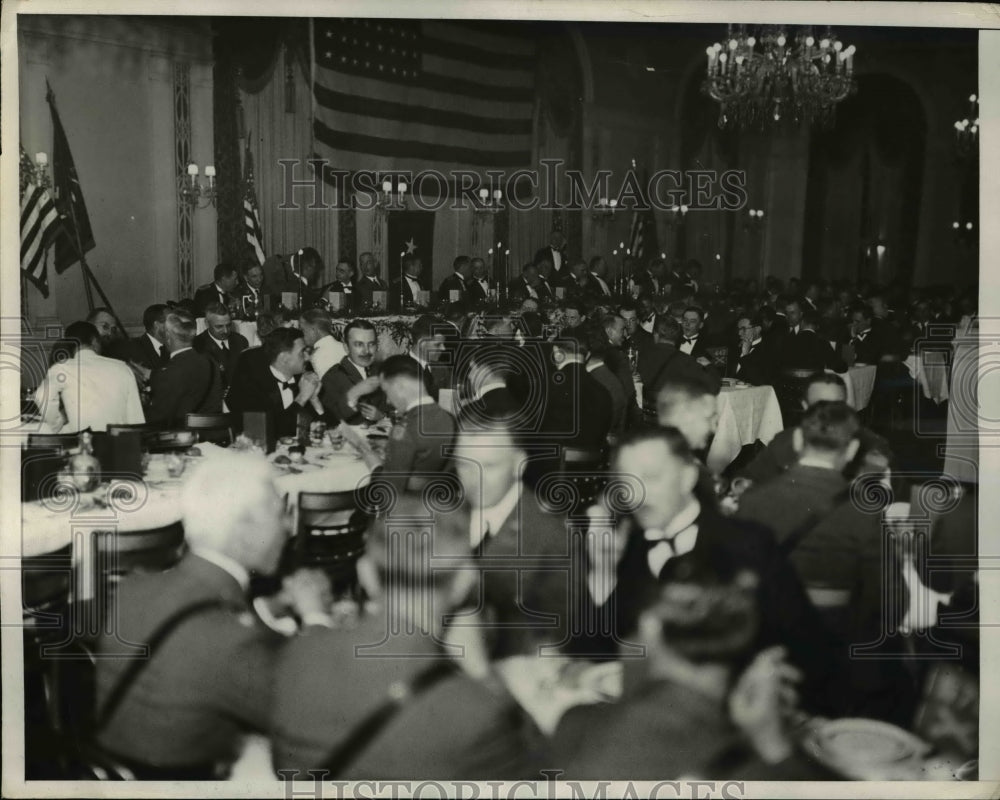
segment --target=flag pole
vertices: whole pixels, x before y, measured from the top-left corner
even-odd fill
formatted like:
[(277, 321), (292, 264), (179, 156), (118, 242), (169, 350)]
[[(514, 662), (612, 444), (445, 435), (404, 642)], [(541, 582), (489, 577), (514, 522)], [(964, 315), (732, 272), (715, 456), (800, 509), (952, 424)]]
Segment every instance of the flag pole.
[[(75, 204), (71, 197), (68, 203), (73, 225), (73, 239), (79, 259), (84, 280), (85, 291), (88, 305), (88, 311), (93, 311), (94, 307), (93, 296), (93, 289), (96, 289), (104, 305), (110, 312), (122, 332), (125, 333), (125, 328), (86, 260), (75, 212)], [(47, 77), (46, 80), (47, 98), (51, 108), (55, 111), (55, 96)]]

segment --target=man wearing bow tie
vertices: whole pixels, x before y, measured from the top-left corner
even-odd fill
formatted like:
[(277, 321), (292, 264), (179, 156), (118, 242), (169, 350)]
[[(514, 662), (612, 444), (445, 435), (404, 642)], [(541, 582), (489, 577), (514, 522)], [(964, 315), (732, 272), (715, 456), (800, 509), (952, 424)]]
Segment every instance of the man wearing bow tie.
[(710, 366), (712, 362), (708, 356), (708, 350), (703, 333), (704, 321), (704, 311), (700, 308), (692, 306), (684, 310), (681, 323), (683, 337), (679, 345), (679, 351), (692, 357), (703, 367)]
[[(439, 299), (444, 302), (453, 302), (464, 299), (467, 289), (467, 285), (471, 278), (471, 261), (468, 256), (460, 255), (453, 260), (453, 273), (444, 279), (439, 288)], [(453, 299), (452, 293), (457, 293)]]
[(361, 275), (357, 282), (356, 291), (358, 304), (369, 305), (373, 302), (373, 291), (388, 291), (388, 286), (379, 276), (379, 266), (371, 252), (364, 252), (359, 258), (359, 267)]
[(199, 316), (204, 316), (206, 307), (212, 303), (219, 303), (226, 307), (233, 298), (231, 293), (235, 290), (238, 284), (238, 270), (231, 264), (224, 262), (215, 267), (213, 275), (214, 282), (201, 287), (195, 293), (194, 300)]
[(556, 230), (551, 233), (549, 245), (538, 250), (534, 256), (533, 263), (540, 264), (543, 260), (547, 260), (552, 264), (553, 270), (553, 274), (558, 276), (563, 269), (565, 259), (564, 255), (564, 251), (566, 243), (565, 237), (561, 231)]
[(825, 694), (840, 670), (822, 622), (791, 565), (779, 550), (771, 531), (748, 523), (737, 523), (700, 504), (694, 495), (700, 472), (684, 437), (674, 427), (631, 431), (617, 449), (611, 473), (634, 485), (629, 497), (635, 498), (627, 509), (615, 508), (615, 498), (605, 498), (602, 504), (590, 509), (588, 589), (597, 612), (613, 623), (612, 643), (621, 645), (634, 636), (640, 612), (656, 602), (662, 584), (710, 574), (732, 579), (738, 571), (746, 569), (757, 575), (761, 620), (756, 649), (781, 644), (788, 648), (791, 660), (804, 671), (803, 704), (814, 709), (827, 708)]
[(390, 291), (389, 303), (392, 308), (398, 311), (404, 306), (416, 304), (420, 293), (428, 290), (428, 286), (422, 275), (423, 271), (422, 259), (412, 254), (403, 257), (402, 263), (403, 275), (401, 279), (393, 282)]
[(472, 305), (482, 304), (488, 302), (490, 290), (488, 269), (484, 260), (477, 257), (471, 260), (471, 277), (467, 284), (467, 296)]
[(226, 404), (237, 416), (247, 411), (267, 412), (273, 418), (277, 437), (297, 435), (299, 415), (303, 414), (310, 419), (323, 415), (324, 409), (318, 398), (320, 381), (314, 372), (305, 372), (306, 362), (309, 354), (302, 331), (290, 328), (277, 328), (265, 337), (262, 346), (265, 356), (259, 361), (240, 359), (231, 380)]

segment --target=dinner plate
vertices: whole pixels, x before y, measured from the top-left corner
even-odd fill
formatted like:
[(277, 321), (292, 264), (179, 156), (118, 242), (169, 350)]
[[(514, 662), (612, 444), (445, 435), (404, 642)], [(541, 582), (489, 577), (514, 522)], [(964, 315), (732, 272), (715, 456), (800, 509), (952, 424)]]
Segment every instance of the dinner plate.
[(838, 772), (852, 778), (861, 779), (879, 778), (887, 770), (898, 770), (905, 764), (925, 755), (930, 749), (929, 745), (911, 733), (891, 724), (876, 720), (860, 718), (846, 718), (820, 723), (805, 736), (804, 746), (817, 760)]

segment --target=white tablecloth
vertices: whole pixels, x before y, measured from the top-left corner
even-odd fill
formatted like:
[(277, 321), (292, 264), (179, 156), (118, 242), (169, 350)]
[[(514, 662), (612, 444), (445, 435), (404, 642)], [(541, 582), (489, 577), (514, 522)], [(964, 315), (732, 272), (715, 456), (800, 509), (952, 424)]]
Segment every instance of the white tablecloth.
[(940, 350), (922, 349), (917, 354), (909, 356), (905, 362), (914, 380), (920, 385), (924, 397), (932, 400), (937, 404), (949, 399), (949, 373), (946, 354)]
[(766, 446), (783, 427), (782, 415), (775, 392), (771, 386), (741, 387), (723, 387), (718, 398), (718, 427), (707, 456), (707, 465), (713, 472), (721, 472), (736, 458), (743, 446), (752, 444), (759, 439)]
[(844, 379), (847, 391), (847, 403), (856, 410), (860, 411), (868, 406), (873, 390), (877, 368), (874, 364), (873, 365), (855, 366), (848, 369), (847, 373), (839, 375)]
[[(112, 499), (105, 508), (95, 505), (93, 500), (97, 493), (79, 496), (76, 500), (22, 503), (22, 556), (34, 556), (55, 551), (73, 542), (74, 529), (84, 534), (92, 530), (140, 531), (161, 527), (180, 521), (181, 515), (178, 498), (186, 476), (192, 474), (186, 470), (179, 479), (147, 482), (118, 481), (111, 486), (119, 492), (119, 500)], [(341, 452), (326, 451), (324, 461), (312, 458), (318, 451), (308, 448), (307, 457), (316, 463), (293, 466), (303, 471), (297, 474), (275, 470), (275, 485), (279, 492), (293, 498), (301, 491), (331, 492), (354, 489), (368, 477), (369, 469), (348, 445)], [(206, 459), (222, 449), (203, 442), (199, 447)], [(99, 492), (101, 500), (107, 500), (108, 490)]]

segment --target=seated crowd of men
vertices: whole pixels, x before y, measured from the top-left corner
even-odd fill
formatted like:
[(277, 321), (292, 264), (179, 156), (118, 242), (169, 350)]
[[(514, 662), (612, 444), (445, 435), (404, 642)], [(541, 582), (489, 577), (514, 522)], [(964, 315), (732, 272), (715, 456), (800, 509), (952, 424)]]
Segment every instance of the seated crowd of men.
[[(279, 436), (296, 436), (312, 418), (338, 426), (376, 476), (392, 486), (399, 501), (373, 521), (358, 572), (369, 611), (349, 629), (331, 624), (331, 582), (313, 570), (285, 574), (280, 592), (298, 622), (295, 634), (277, 634), (256, 617), (248, 596), (251, 575), (276, 572), (288, 537), (269, 466), (258, 456), (236, 452), (206, 461), (185, 485), (182, 504), (188, 554), (169, 572), (124, 579), (118, 588), (119, 627), (99, 644), (116, 654), (201, 602), (207, 607), (178, 624), (123, 696), (117, 688), (129, 659), (101, 658), (97, 668), (98, 743), (141, 777), (220, 777), (236, 757), (242, 732), (257, 731), (270, 737), (274, 769), (283, 777), (308, 779), (308, 769), (339, 778), (539, 778), (541, 769), (559, 769), (566, 778), (817, 778), (830, 776), (796, 751), (791, 731), (796, 713), (879, 718), (909, 727), (918, 698), (921, 670), (895, 656), (883, 633), (888, 620), (880, 511), (850, 501), (853, 481), (885, 479), (892, 468), (892, 447), (847, 404), (844, 355), (855, 364), (901, 362), (934, 325), (954, 328), (975, 310), (956, 295), (913, 296), (892, 315), (881, 291), (816, 283), (734, 282), (727, 291), (708, 292), (695, 268), (670, 272), (657, 260), (631, 278), (625, 298), (612, 295), (604, 261), (565, 263), (557, 275), (543, 252), (492, 306), (483, 261), (461, 257), (440, 291), (453, 302), (445, 315), (422, 314), (412, 323), (408, 353), (382, 357), (376, 325), (359, 316), (335, 335), (335, 319), (319, 302), (291, 319), (280, 310), (257, 310), (258, 347), (232, 329), (235, 271), (224, 267), (193, 303), (152, 305), (144, 313), (145, 334), (124, 341), (107, 309), (66, 328), (67, 346), (36, 396), (43, 418), (53, 429), (74, 430), (141, 421), (182, 428), (187, 414), (229, 411), (237, 428), (244, 411), (268, 412)], [(730, 486), (706, 467), (723, 378), (775, 385), (785, 370), (805, 370), (796, 422), (732, 471)], [(549, 653), (588, 663), (623, 660), (622, 699), (572, 708), (545, 733), (517, 702), (498, 663)], [(603, 490), (575, 505), (565, 503), (570, 448), (598, 454)], [(337, 291), (385, 284), (369, 257), (358, 280), (346, 261), (337, 267)], [(395, 423), (384, 455), (350, 428), (390, 415)], [(442, 510), (423, 491), (444, 476), (453, 482), (452, 507)], [(290, 265), (303, 286), (316, 279), (302, 250)], [(432, 532), (403, 548), (395, 521)], [(244, 275), (251, 290), (261, 291), (263, 269), (253, 266)], [(425, 292), (412, 258), (404, 286)], [(850, 647), (868, 645), (872, 658), (851, 659)], [(455, 390), (451, 410), (437, 404), (445, 388)], [(57, 381), (56, 370), (80, 379)]]

